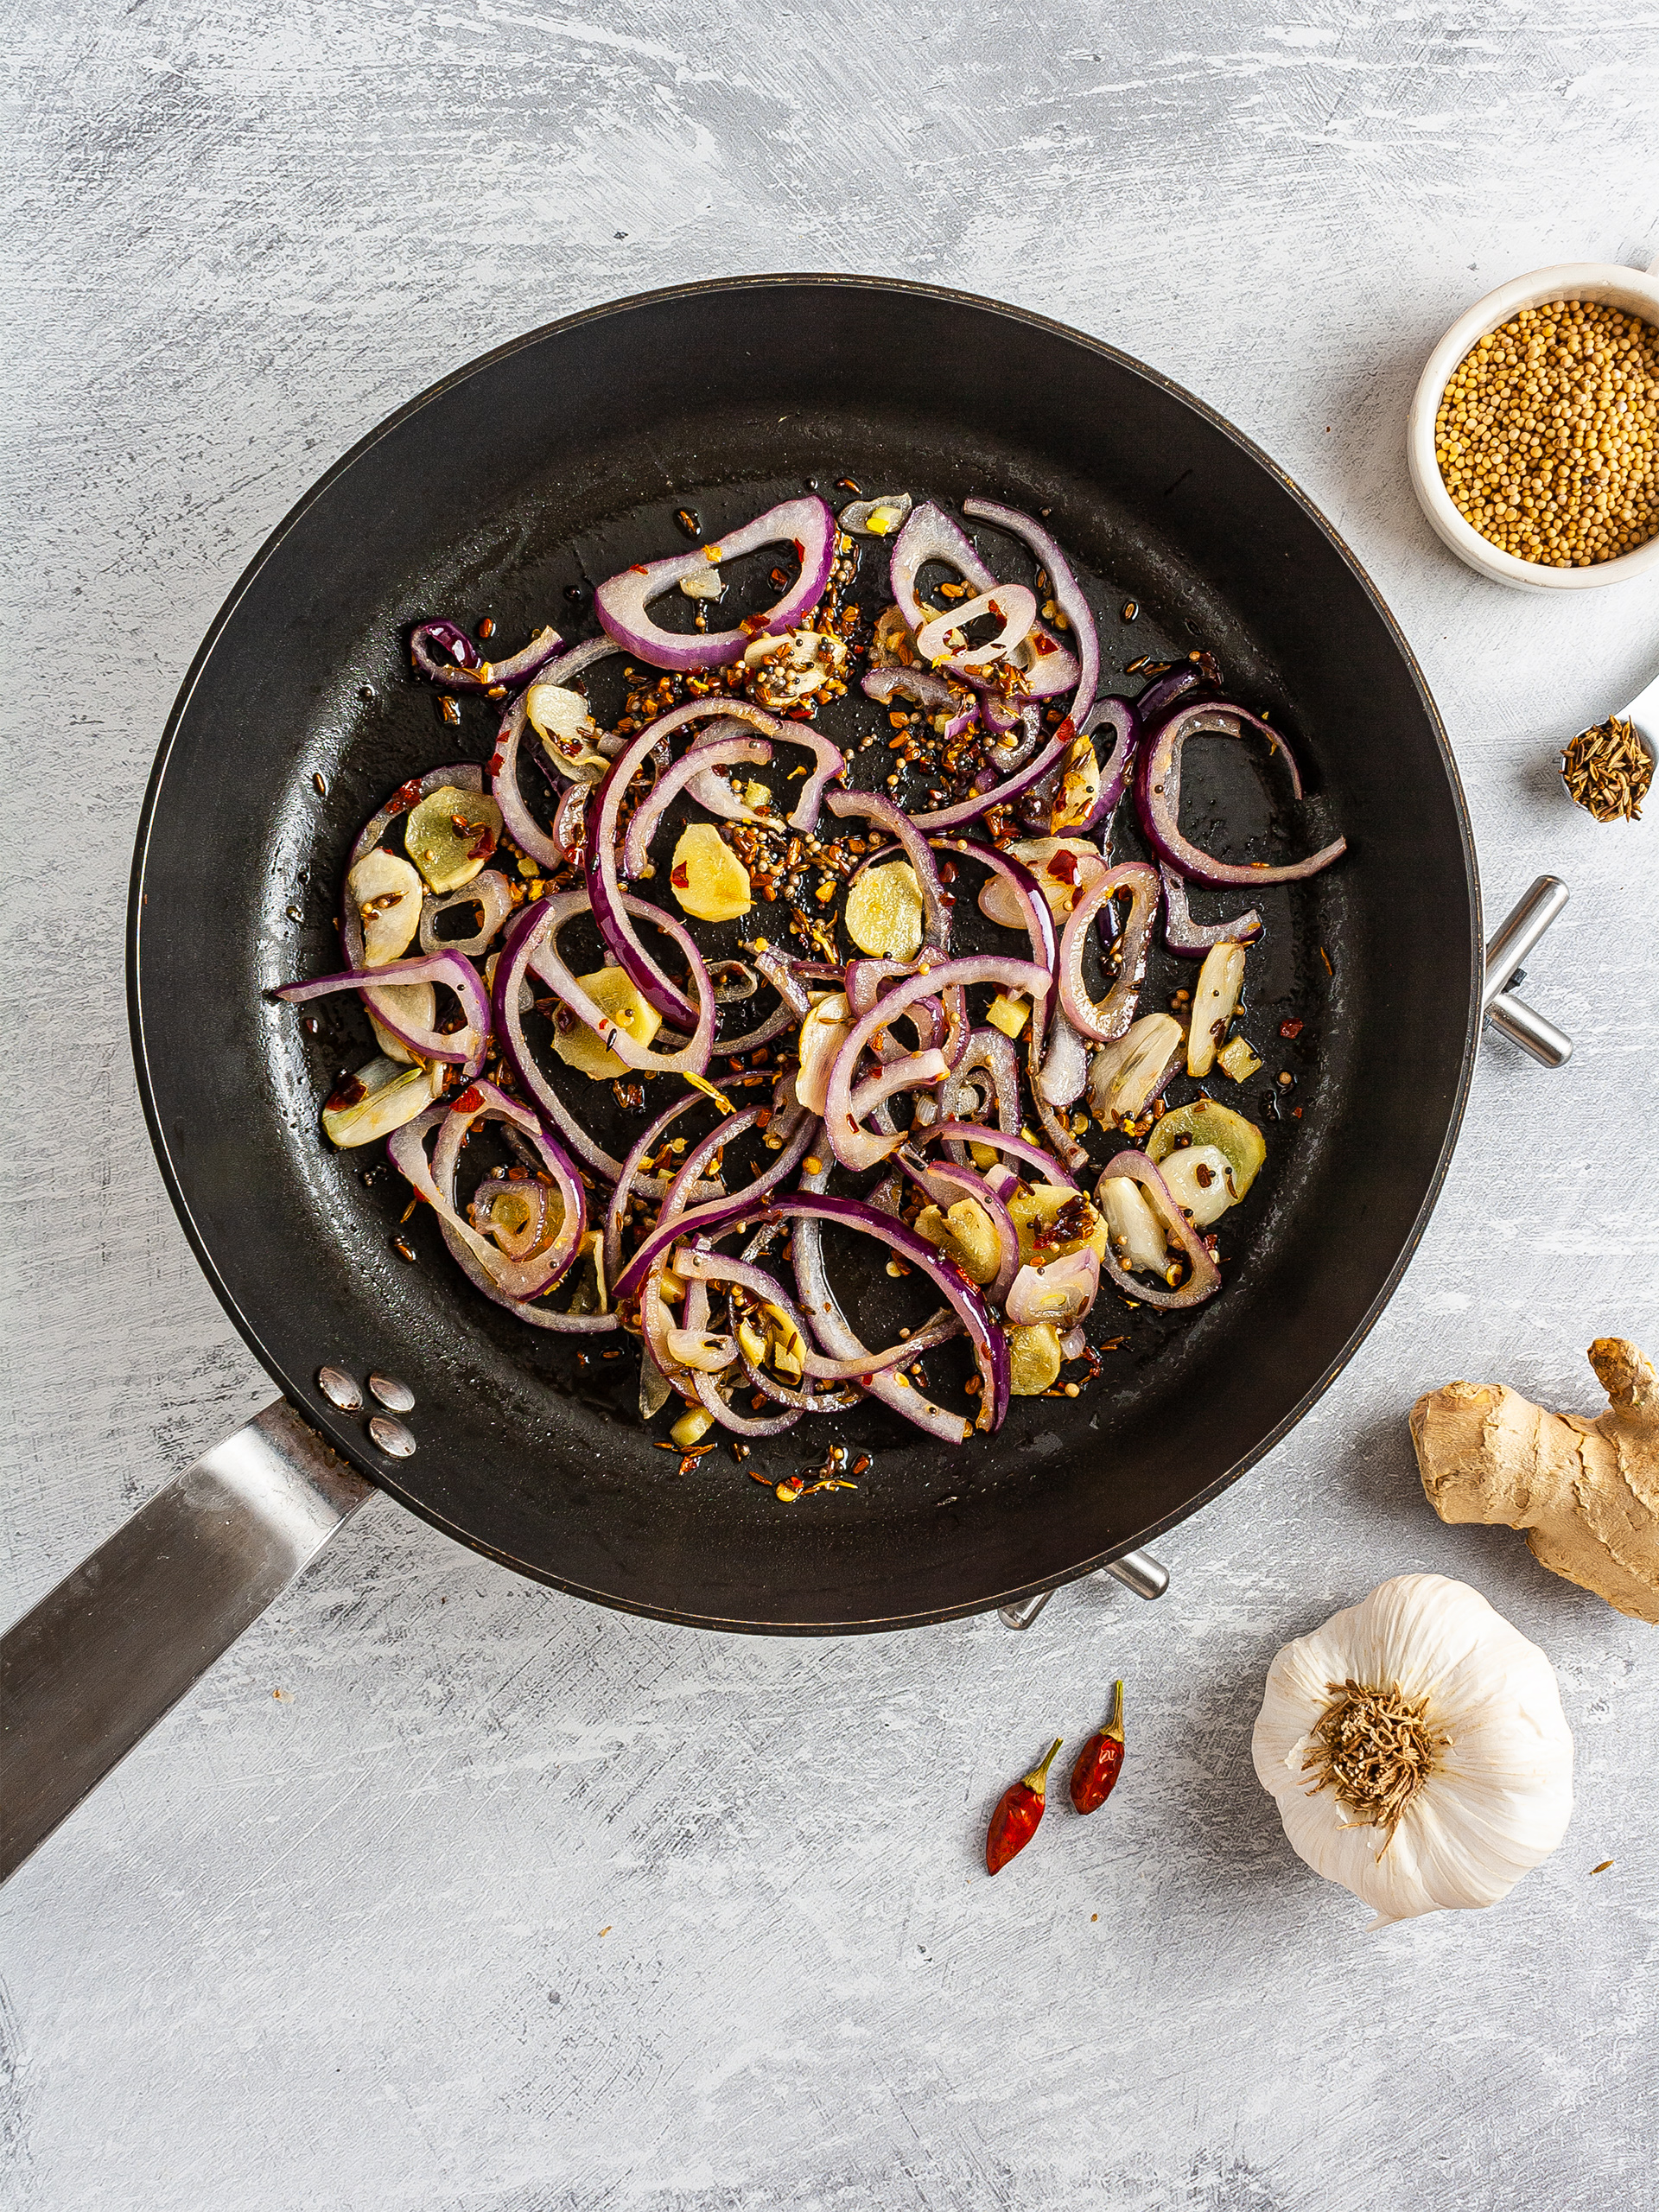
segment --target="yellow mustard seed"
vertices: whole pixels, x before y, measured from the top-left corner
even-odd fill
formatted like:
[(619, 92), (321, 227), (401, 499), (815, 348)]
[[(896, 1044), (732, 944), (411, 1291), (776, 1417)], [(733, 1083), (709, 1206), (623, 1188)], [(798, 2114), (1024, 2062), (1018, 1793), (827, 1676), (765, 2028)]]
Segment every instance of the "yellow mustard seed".
[(1447, 493), (1465, 519), (1487, 540), (1517, 558), (1541, 566), (1589, 566), (1632, 551), (1659, 532), (1659, 330), (1634, 315), (1597, 302), (1564, 300), (1526, 309), (1478, 341), (1447, 381), (1434, 427), (1436, 459)]

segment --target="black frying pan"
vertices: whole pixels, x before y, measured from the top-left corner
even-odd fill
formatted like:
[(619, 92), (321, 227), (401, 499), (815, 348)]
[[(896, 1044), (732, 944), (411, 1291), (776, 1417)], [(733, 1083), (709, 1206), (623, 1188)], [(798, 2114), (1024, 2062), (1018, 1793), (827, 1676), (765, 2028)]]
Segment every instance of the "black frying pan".
[[(185, 1229), (231, 1318), (294, 1405), (366, 1475), (447, 1532), (518, 1571), (605, 1604), (714, 1628), (849, 1632), (969, 1614), (1088, 1572), (1195, 1511), (1269, 1449), (1334, 1377), (1388, 1298), (1423, 1226), (1454, 1140), (1478, 1039), (1478, 905), (1469, 827), (1445, 736), (1408, 649), (1355, 559), (1286, 477), (1224, 421), (1112, 348), (1017, 310), (931, 289), (852, 278), (775, 277), (672, 289), (569, 318), (462, 369), (395, 416), (334, 468), (271, 537), (216, 621), (181, 693), (149, 787), (132, 880), (130, 988), (138, 1073), (156, 1152)], [(607, 1370), (488, 1306), (451, 1265), (430, 1226), (413, 1224), (414, 1265), (392, 1249), (404, 1188), (321, 1141), (315, 1116), (350, 1041), (327, 1024), (315, 1038), (264, 995), (276, 982), (337, 966), (331, 915), (343, 855), (358, 825), (393, 786), (444, 759), (487, 754), (493, 723), (472, 706), (459, 740), (408, 671), (403, 641), (419, 616), (494, 614), (507, 650), (544, 620), (582, 633), (582, 583), (674, 547), (673, 508), (697, 508), (712, 533), (792, 492), (840, 478), (956, 499), (979, 492), (1045, 512), (1096, 588), (1109, 689), (1136, 654), (1208, 646), (1238, 696), (1293, 733), (1315, 798), (1303, 820), (1275, 823), (1237, 747), (1192, 755), (1186, 817), (1321, 842), (1334, 823), (1351, 838), (1349, 858), (1306, 888), (1270, 893), (1268, 947), (1253, 958), (1256, 1041), (1273, 1045), (1244, 1107), (1263, 1113), (1279, 1068), (1296, 1075), (1249, 1209), (1228, 1220), (1226, 1291), (1193, 1317), (1123, 1316), (1128, 1339), (1083, 1399), (1018, 1401), (1001, 1436), (950, 1452), (868, 1407), (837, 1433), (873, 1455), (861, 1487), (785, 1508), (720, 1451), (683, 1479), (632, 1414), (632, 1353)], [(396, 1372), (416, 1393), (416, 1456), (387, 1460), (315, 1388), (322, 1363)], [(798, 1431), (762, 1451), (780, 1476), (822, 1455), (824, 1438)], [(853, 1298), (875, 1332), (873, 1281)]]

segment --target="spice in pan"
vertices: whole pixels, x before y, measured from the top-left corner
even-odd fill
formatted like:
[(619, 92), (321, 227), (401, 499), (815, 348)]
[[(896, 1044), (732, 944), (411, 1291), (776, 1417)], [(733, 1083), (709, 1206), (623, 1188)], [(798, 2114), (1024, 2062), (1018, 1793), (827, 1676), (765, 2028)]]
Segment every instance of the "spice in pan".
[(1589, 302), (1563, 300), (1527, 308), (1479, 340), (1447, 381), (1434, 425), (1436, 459), (1448, 495), (1467, 521), (1488, 541), (1522, 561), (1559, 568), (1587, 567), (1631, 551), (1659, 533), (1659, 467), (1656, 467), (1655, 436), (1659, 431), (1659, 328), (1617, 308)]
[(1056, 1738), (1041, 1763), (1004, 1792), (992, 1815), (986, 1838), (986, 1862), (988, 1873), (995, 1875), (1030, 1843), (1045, 1812), (1046, 1775), (1064, 1740)]
[(1652, 784), (1653, 757), (1631, 721), (1616, 715), (1576, 736), (1564, 751), (1561, 760), (1561, 777), (1570, 798), (1599, 821), (1640, 820), (1640, 804)]
[(1125, 1752), (1122, 1681), (1114, 1682), (1112, 1707), (1107, 1719), (1081, 1748), (1070, 1774), (1069, 1792), (1073, 1806), (1079, 1814), (1092, 1814), (1104, 1802), (1120, 1776)]

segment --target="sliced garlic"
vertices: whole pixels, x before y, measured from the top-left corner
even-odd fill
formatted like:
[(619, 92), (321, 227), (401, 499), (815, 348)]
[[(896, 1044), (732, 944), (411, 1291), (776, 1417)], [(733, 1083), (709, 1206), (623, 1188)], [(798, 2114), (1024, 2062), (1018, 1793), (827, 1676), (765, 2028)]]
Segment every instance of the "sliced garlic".
[(964, 1197), (943, 1211), (936, 1205), (924, 1208), (914, 1224), (918, 1233), (957, 1259), (970, 1279), (980, 1285), (995, 1280), (1001, 1262), (1001, 1240), (991, 1216), (976, 1200)]
[(1172, 1152), (1163, 1160), (1160, 1169), (1171, 1196), (1198, 1228), (1208, 1226), (1239, 1200), (1228, 1154), (1213, 1144), (1194, 1145)]
[[(1068, 918), (1077, 894), (1106, 870), (1106, 862), (1097, 847), (1084, 838), (1053, 836), (1017, 842), (1008, 848), (1011, 857), (1022, 862), (1034, 876), (1055, 920)], [(1022, 914), (1010, 887), (1001, 876), (990, 874), (981, 889), (978, 902), (981, 912), (1002, 926), (1017, 929), (1024, 927)]]
[(324, 1132), (339, 1148), (354, 1148), (388, 1136), (422, 1113), (441, 1090), (444, 1071), (441, 1063), (401, 1067), (383, 1055), (370, 1062), (345, 1081), (321, 1111)]
[(1118, 1176), (1105, 1179), (1098, 1185), (1096, 1196), (1103, 1211), (1112, 1253), (1120, 1267), (1131, 1271), (1147, 1271), (1161, 1276), (1170, 1263), (1164, 1230), (1141, 1185), (1131, 1178)]
[(670, 871), (670, 884), (682, 909), (691, 917), (711, 922), (732, 920), (748, 912), (752, 904), (752, 885), (747, 870), (712, 824), (700, 822), (687, 828), (676, 847)]
[(723, 596), (726, 586), (717, 566), (707, 565), (702, 569), (696, 570), (680, 580), (678, 588), (683, 595), (695, 601), (717, 601)]
[(925, 907), (915, 873), (906, 860), (865, 869), (855, 880), (848, 894), (844, 917), (847, 931), (854, 944), (867, 956), (903, 961), (912, 960), (921, 950)]
[(1243, 985), (1246, 954), (1244, 945), (1224, 940), (1211, 948), (1202, 965), (1194, 993), (1188, 1038), (1186, 1067), (1188, 1075), (1199, 1079), (1210, 1073), (1217, 1051), (1237, 1006)]
[[(409, 1028), (432, 1031), (435, 1020), (435, 987), (429, 982), (398, 986), (380, 986), (378, 995), (392, 1016)], [(365, 1004), (370, 1027), (385, 1057), (403, 1065), (418, 1065), (417, 1056), (389, 1031)]]
[(378, 966), (402, 957), (416, 936), (423, 908), (423, 887), (419, 874), (409, 861), (378, 847), (365, 855), (347, 873), (346, 893), (359, 915), (363, 932), (365, 966)]

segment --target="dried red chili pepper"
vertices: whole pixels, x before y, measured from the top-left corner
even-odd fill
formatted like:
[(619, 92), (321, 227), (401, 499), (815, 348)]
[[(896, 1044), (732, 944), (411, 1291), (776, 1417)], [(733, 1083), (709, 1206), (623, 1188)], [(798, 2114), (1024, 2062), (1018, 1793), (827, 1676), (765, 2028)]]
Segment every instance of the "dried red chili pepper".
[(1056, 1738), (1041, 1764), (1005, 1790), (993, 1813), (987, 1833), (986, 1861), (988, 1873), (995, 1874), (1027, 1846), (1036, 1831), (1045, 1811), (1046, 1774), (1064, 1740)]
[(1115, 1682), (1111, 1712), (1107, 1720), (1084, 1744), (1075, 1760), (1068, 1785), (1072, 1803), (1078, 1814), (1089, 1814), (1099, 1808), (1115, 1786), (1122, 1769), (1125, 1750), (1122, 1720), (1122, 1681)]

